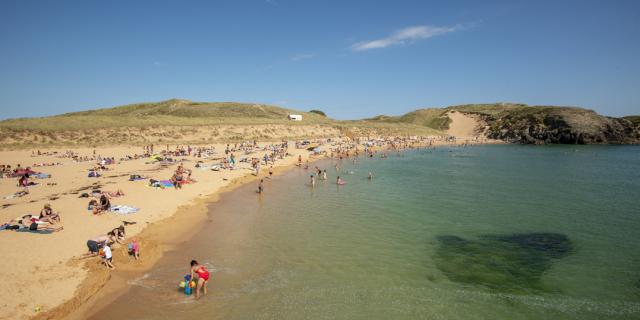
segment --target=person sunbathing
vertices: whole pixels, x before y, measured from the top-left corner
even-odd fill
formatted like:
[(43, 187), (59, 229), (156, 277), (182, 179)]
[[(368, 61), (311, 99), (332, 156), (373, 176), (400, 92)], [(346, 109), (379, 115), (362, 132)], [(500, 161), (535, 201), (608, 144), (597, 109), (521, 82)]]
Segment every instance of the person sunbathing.
[(109, 197), (118, 197), (123, 196), (126, 194), (120, 189), (118, 189), (118, 190), (114, 192), (115, 191), (107, 191), (103, 193)]
[(31, 215), (27, 215), (22, 217), (20, 224), (27, 228), (31, 231), (44, 231), (57, 232), (63, 230), (63, 226), (56, 227), (46, 222), (40, 221), (39, 219), (35, 218)]
[(40, 221), (49, 222), (47, 223), (54, 224), (58, 223), (61, 221), (60, 217), (58, 213), (54, 213), (50, 205), (51, 204), (45, 204), (43, 209), (41, 210), (39, 218)]

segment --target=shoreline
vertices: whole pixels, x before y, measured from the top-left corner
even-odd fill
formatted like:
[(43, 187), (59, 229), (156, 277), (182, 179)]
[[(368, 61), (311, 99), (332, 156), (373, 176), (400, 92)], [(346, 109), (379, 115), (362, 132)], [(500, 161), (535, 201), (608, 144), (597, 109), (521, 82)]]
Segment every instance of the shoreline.
[[(63, 223), (72, 227), (54, 236), (22, 235), (15, 233), (5, 233), (9, 241), (17, 241), (22, 244), (40, 246), (44, 254), (61, 243), (65, 250), (58, 255), (45, 255), (46, 260), (18, 261), (32, 270), (50, 270), (51, 260), (55, 258), (62, 267), (54, 280), (48, 273), (37, 274), (32, 289), (23, 288), (27, 295), (15, 295), (7, 300), (4, 305), (16, 311), (11, 318), (55, 319), (62, 318), (81, 319), (118, 297), (126, 287), (129, 280), (134, 279), (153, 267), (172, 246), (188, 240), (194, 224), (207, 223), (207, 206), (219, 200), (221, 195), (269, 175), (264, 167), (259, 176), (254, 176), (246, 166), (239, 166), (237, 170), (213, 173), (209, 171), (193, 170), (199, 183), (176, 193), (165, 190), (147, 191), (153, 188), (141, 188), (139, 183), (127, 182), (122, 177), (137, 172), (155, 177), (165, 176), (173, 170), (173, 166), (159, 168), (141, 159), (134, 161), (121, 161), (101, 179), (86, 179), (86, 169), (92, 162), (72, 162), (68, 159), (60, 159), (65, 163), (61, 167), (36, 168), (51, 173), (58, 178), (64, 178), (60, 186), (35, 188), (33, 193), (23, 199), (10, 201), (8, 210), (0, 211), (6, 217), (15, 217), (17, 212), (34, 211), (51, 196), (61, 194), (62, 200), (52, 203), (56, 208), (63, 211)], [(129, 229), (124, 244), (114, 247), (114, 254), (117, 270), (113, 273), (103, 267), (97, 259), (82, 261), (77, 259), (80, 248), (84, 248), (83, 240), (105, 230), (105, 225), (119, 223), (125, 216), (111, 214), (89, 218), (80, 210), (76, 190), (79, 185), (89, 184), (91, 180), (105, 188), (123, 188), (127, 195), (124, 200), (125, 204), (137, 206), (144, 210), (132, 218), (139, 223)], [(277, 162), (273, 167), (274, 176), (295, 168), (299, 154), (310, 162), (330, 158), (325, 155), (311, 155), (307, 149), (291, 148), (289, 156)], [(133, 237), (140, 238), (142, 261), (129, 260), (126, 251), (126, 243)], [(3, 151), (19, 163), (29, 163), (46, 159), (29, 157), (25, 150)], [(135, 146), (100, 149), (101, 154), (114, 155), (131, 154), (139, 149)], [(433, 140), (433, 147), (464, 145), (464, 139), (456, 141)], [(177, 163), (184, 161), (190, 169), (198, 159), (192, 157), (182, 157)], [(11, 255), (20, 253), (8, 245), (3, 252), (9, 253), (5, 264), (11, 261)], [(10, 179), (2, 179), (4, 192), (12, 189)], [(38, 290), (40, 295), (55, 292), (48, 300), (38, 298), (33, 290)], [(486, 140), (481, 142), (473, 141), (470, 145), (494, 144), (499, 142)], [(428, 141), (413, 142), (416, 147), (428, 147)], [(248, 157), (258, 156), (264, 151), (254, 150)], [(88, 154), (92, 149), (75, 149), (82, 154)], [(37, 285), (44, 281), (49, 281), (47, 289)], [(53, 237), (52, 241), (42, 242), (38, 238)], [(14, 269), (4, 269), (5, 276), (11, 275)], [(49, 155), (49, 161), (60, 157)], [(8, 285), (22, 280), (15, 278)], [(262, 147), (270, 142), (260, 142)], [(208, 163), (213, 159), (201, 159)], [(216, 145), (218, 151), (224, 146)], [(37, 200), (33, 197), (46, 196)]]
[[(86, 262), (84, 267), (89, 269), (91, 275), (97, 272), (101, 275), (97, 281), (89, 276), (82, 281), (72, 299), (53, 309), (39, 314), (32, 319), (85, 319), (90, 317), (125, 293), (128, 287), (128, 282), (137, 278), (153, 268), (161, 258), (177, 244), (189, 241), (192, 235), (198, 232), (202, 228), (200, 224), (208, 222), (208, 207), (218, 201), (225, 194), (233, 191), (240, 187), (258, 180), (269, 175), (256, 176), (248, 172), (244, 175), (233, 179), (226, 185), (210, 194), (194, 199), (193, 203), (180, 206), (174, 214), (146, 226), (140, 233), (135, 236), (141, 244), (141, 264), (131, 257), (123, 250), (114, 251), (114, 257), (118, 258), (118, 272), (113, 276), (110, 271), (100, 266), (89, 266), (90, 261)], [(273, 167), (273, 175), (278, 176), (298, 166), (294, 163)], [(310, 164), (326, 157), (309, 157)], [(195, 231), (192, 227), (194, 223), (200, 226)], [(164, 236), (170, 230), (171, 237)], [(88, 296), (83, 294), (92, 293)]]
[[(197, 233), (201, 227), (196, 230), (191, 230), (184, 224), (177, 223), (179, 236), (174, 235), (171, 239), (164, 239), (164, 243), (154, 247), (157, 251), (153, 254), (152, 262), (126, 270), (127, 274), (120, 273), (113, 279), (105, 279), (104, 285), (91, 297), (82, 302), (79, 308), (67, 313), (65, 317), (71, 320), (86, 319), (100, 312), (103, 308), (107, 307), (121, 296), (127, 293), (129, 286), (128, 282), (144, 276), (145, 272), (151, 270), (164, 255), (178, 242), (188, 242), (191, 238), (191, 234)], [(255, 176), (250, 173), (244, 176), (236, 178), (227, 185), (215, 192), (203, 198), (197, 199), (196, 203), (179, 208), (175, 214), (171, 216), (146, 227), (137, 237), (141, 241), (156, 237), (168, 229), (175, 231), (174, 223), (179, 222), (203, 223), (210, 221), (208, 213), (209, 206), (217, 202), (226, 195), (245, 185), (263, 178), (265, 176)], [(295, 162), (290, 164), (277, 167), (273, 169), (274, 176), (282, 175), (294, 169), (298, 166)], [(309, 156), (309, 164), (324, 160), (332, 160), (330, 156)], [(460, 147), (463, 143), (440, 143), (433, 144), (433, 147)], [(473, 145), (487, 145), (502, 144), (491, 141), (484, 143), (473, 143)], [(94, 282), (86, 280), (81, 286), (91, 286)], [(429, 146), (421, 145), (417, 148), (424, 148)], [(128, 264), (136, 261), (129, 259)], [(147, 253), (142, 256), (147, 259)], [(390, 147), (383, 150), (390, 150)], [(122, 257), (127, 258), (123, 253)]]

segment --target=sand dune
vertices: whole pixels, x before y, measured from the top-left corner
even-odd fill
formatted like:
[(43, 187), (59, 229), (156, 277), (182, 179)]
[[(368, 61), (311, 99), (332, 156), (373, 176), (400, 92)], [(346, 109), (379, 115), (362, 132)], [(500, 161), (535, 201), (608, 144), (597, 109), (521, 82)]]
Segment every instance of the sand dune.
[(445, 114), (452, 120), (449, 124), (449, 129), (447, 130), (447, 134), (453, 136), (464, 139), (479, 137), (481, 136), (480, 131), (483, 126), (482, 122), (477, 118), (471, 115), (458, 112), (452, 111)]

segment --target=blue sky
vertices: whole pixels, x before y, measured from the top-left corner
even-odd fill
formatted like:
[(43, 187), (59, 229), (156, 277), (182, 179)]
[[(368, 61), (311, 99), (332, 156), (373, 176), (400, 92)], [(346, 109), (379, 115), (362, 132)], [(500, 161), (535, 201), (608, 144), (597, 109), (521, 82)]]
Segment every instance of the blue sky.
[(132, 103), (182, 98), (198, 101), (231, 101), (275, 104), (303, 110), (318, 108), (337, 119), (363, 118), (381, 114), (398, 115), (417, 108), (472, 103), (507, 102), (583, 106), (611, 116), (640, 114), (640, 1), (403, 1), (238, 0), (202, 1), (92, 1), (49, 1), (1, 0), (0, 5), (0, 118), (46, 115)]

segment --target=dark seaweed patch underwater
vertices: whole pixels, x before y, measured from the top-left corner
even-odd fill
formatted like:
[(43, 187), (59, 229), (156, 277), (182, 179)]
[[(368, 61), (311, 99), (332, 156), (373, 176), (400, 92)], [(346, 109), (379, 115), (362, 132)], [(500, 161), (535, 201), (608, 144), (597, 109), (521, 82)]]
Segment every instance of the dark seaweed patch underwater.
[(565, 257), (572, 252), (572, 244), (566, 235), (554, 233), (529, 233), (525, 234), (501, 235), (488, 235), (482, 236), (477, 240), (468, 240), (452, 235), (446, 235), (437, 237), (439, 244), (435, 257), (436, 265), (449, 279), (456, 282), (480, 285), (496, 290), (517, 293), (523, 293), (533, 290), (548, 291), (542, 286), (541, 279), (542, 275), (550, 268), (554, 260)]

